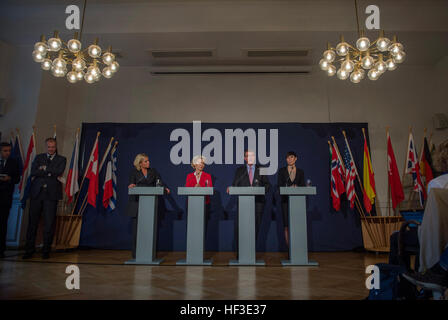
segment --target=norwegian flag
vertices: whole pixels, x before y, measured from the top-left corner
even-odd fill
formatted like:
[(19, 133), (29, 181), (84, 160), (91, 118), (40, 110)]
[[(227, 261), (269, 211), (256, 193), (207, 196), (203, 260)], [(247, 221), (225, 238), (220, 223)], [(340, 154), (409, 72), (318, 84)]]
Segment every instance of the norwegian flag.
[(116, 207), (116, 198), (117, 200), (116, 192), (117, 180), (116, 173), (117, 169), (116, 165), (117, 163), (116, 148), (113, 148), (110, 159), (108, 162), (106, 170), (106, 175), (103, 187), (103, 206), (109, 212), (113, 211)]
[(78, 179), (79, 175), (78, 163), (79, 153), (79, 134), (77, 133), (76, 135), (74, 147), (67, 176), (67, 182), (65, 188), (65, 192), (68, 199), (67, 203), (69, 204), (73, 199), (74, 195), (79, 191)]
[(331, 192), (333, 207), (336, 211), (340, 211), (340, 196), (345, 192), (343, 183), (342, 178), (342, 172), (341, 163), (338, 158), (334, 147), (330, 143), (331, 167)]
[(31, 173), (31, 167), (36, 155), (35, 140), (34, 132), (31, 136), (30, 141), (28, 147), (26, 158), (23, 170), (22, 177), (21, 181), (19, 185), (21, 205), (23, 209), (26, 207), (26, 201), (28, 198), (30, 193), (32, 180)]
[(87, 173), (85, 177), (89, 179), (88, 194), (88, 203), (96, 208), (96, 200), (98, 193), (98, 136), (95, 141), (94, 148), (89, 160)]
[(419, 194), (419, 200), (422, 207), (426, 198), (426, 193), (421, 180), (420, 172), (420, 168), (418, 160), (417, 152), (416, 151), (412, 133), (410, 133), (409, 138), (407, 156), (406, 164), (407, 162), (406, 170), (406, 174), (410, 174), (412, 175), (414, 187), (413, 190)]
[(345, 167), (345, 180), (347, 199), (349, 200), (350, 204), (350, 208), (352, 209), (354, 208), (355, 196), (355, 188), (354, 183), (356, 176), (355, 167), (353, 159), (348, 149), (347, 145), (345, 145), (344, 152), (344, 156), (343, 156)]

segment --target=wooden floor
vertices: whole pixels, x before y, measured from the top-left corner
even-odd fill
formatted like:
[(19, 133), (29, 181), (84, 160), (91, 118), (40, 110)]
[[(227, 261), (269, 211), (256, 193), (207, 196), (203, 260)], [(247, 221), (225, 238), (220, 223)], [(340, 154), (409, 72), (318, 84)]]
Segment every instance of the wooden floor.
[[(257, 259), (264, 259), (268, 265), (262, 267), (236, 266), (230, 267), (226, 265), (229, 259), (236, 258), (233, 252), (208, 253), (205, 258), (213, 258), (214, 266), (176, 266), (175, 261), (186, 257), (184, 252), (160, 252), (157, 257), (163, 257), (166, 261), (160, 266), (143, 266), (123, 265), (124, 261), (130, 259), (130, 251), (106, 250), (77, 250), (70, 252), (54, 252), (49, 260), (42, 260), (39, 255), (30, 260), (21, 260), (22, 252), (7, 251), (5, 259), (0, 260), (0, 299), (193, 299), (363, 299), (369, 294), (365, 286), (365, 266), (387, 261), (387, 254), (344, 252), (318, 253), (310, 253), (310, 259), (319, 261), (320, 267), (282, 267), (279, 262), (286, 258), (286, 253), (269, 253), (257, 254)], [(66, 277), (65, 270), (69, 264), (77, 264), (80, 270), (80, 290), (68, 290), (65, 286)]]

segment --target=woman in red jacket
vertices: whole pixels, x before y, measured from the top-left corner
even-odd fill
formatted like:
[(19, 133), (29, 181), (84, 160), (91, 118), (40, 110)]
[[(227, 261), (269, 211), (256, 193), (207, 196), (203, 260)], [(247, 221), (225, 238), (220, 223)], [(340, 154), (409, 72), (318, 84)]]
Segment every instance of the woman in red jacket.
[[(211, 175), (203, 171), (205, 164), (205, 157), (197, 155), (193, 158), (191, 162), (191, 166), (195, 169), (195, 171), (187, 175), (185, 187), (213, 187)], [(207, 206), (210, 202), (210, 197), (206, 195), (205, 200)]]

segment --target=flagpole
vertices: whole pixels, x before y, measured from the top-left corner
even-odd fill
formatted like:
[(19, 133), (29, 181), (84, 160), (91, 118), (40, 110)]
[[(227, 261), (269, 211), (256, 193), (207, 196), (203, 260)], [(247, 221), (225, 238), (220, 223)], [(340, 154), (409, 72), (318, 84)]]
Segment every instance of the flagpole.
[[(111, 148), (112, 141), (114, 140), (114, 137), (112, 137), (104, 154), (100, 163), (98, 171), (98, 175), (100, 173), (106, 158)], [(85, 197), (81, 206), (81, 208), (78, 213), (78, 215), (82, 215), (84, 211), (87, 206), (87, 202), (88, 194), (87, 192), (85, 195)]]
[(90, 158), (92, 157), (94, 151), (95, 145), (95, 144), (101, 133), (102, 132), (98, 131), (97, 134), (94, 145), (93, 144), (92, 150), (88, 159), (89, 159), (88, 162), (89, 161), (84, 173), (83, 178), (79, 187), (79, 190), (74, 203), (73, 206), (71, 214), (73, 215), (76, 208), (76, 205), (79, 199), (80, 194), (85, 180), (88, 168), (90, 163)]
[[(407, 143), (406, 149), (406, 153), (403, 172), (402, 178), (403, 190), (404, 192), (404, 185), (406, 174), (407, 165), (408, 159), (409, 150), (409, 146), (412, 130), (412, 126), (409, 126), (408, 142)], [(399, 205), (399, 209), (401, 209), (403, 201)], [(409, 201), (409, 195), (408, 197), (408, 203)]]
[(57, 134), (56, 136), (56, 124), (54, 124), (54, 129), (53, 138), (56, 138)]
[(16, 128), (17, 134), (17, 140), (19, 144), (19, 150), (21, 154), (22, 162), (24, 162), (24, 157), (22, 145), (20, 136), (20, 132), (18, 128)]
[[(387, 200), (387, 216), (391, 216), (391, 188), (389, 178), (389, 158), (388, 151), (389, 133), (389, 126), (386, 126), (386, 163), (387, 179), (388, 183)], [(395, 217), (395, 213), (394, 211), (394, 215)]]
[(33, 130), (34, 141), (35, 143), (36, 155), (39, 154), (38, 149), (38, 145), (36, 143), (37, 138), (36, 140), (37, 133), (36, 135), (37, 127), (34, 125), (32, 126)]

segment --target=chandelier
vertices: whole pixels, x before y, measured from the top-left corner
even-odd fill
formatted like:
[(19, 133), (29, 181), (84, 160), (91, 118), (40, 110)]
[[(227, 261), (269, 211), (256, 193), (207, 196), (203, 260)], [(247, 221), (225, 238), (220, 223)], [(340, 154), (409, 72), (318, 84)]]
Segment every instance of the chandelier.
[(84, 80), (88, 83), (93, 83), (99, 81), (101, 77), (110, 78), (119, 70), (119, 65), (115, 58), (110, 45), (104, 52), (98, 44), (98, 38), (86, 48), (82, 49), (81, 39), (84, 21), (86, 2), (85, 0), (84, 4), (82, 21), (80, 33), (75, 32), (74, 37), (66, 42), (60, 39), (57, 30), (52, 37), (45, 41), (45, 35), (42, 35), (40, 41), (35, 43), (32, 55), (35, 62), (40, 63), (43, 70), (50, 70), (54, 77), (66, 77), (70, 83), (74, 83)]
[[(345, 41), (342, 34), (339, 42), (336, 47), (332, 47), (330, 43), (327, 44), (327, 50), (323, 52), (323, 57), (319, 63), (320, 68), (327, 73), (328, 77), (336, 74), (339, 79), (344, 80), (349, 78), (352, 83), (358, 83), (365, 78), (366, 73), (369, 80), (376, 80), (384, 73), (388, 70), (391, 71), (396, 69), (398, 64), (402, 63), (406, 56), (403, 45), (399, 43), (395, 34), (391, 40), (385, 37), (383, 29), (380, 31), (379, 36), (376, 40), (372, 42), (365, 36), (364, 31), (359, 29), (359, 21), (357, 11), (357, 1), (355, 0), (355, 10), (359, 37), (354, 47)], [(340, 65), (339, 70), (335, 67), (336, 62)]]

